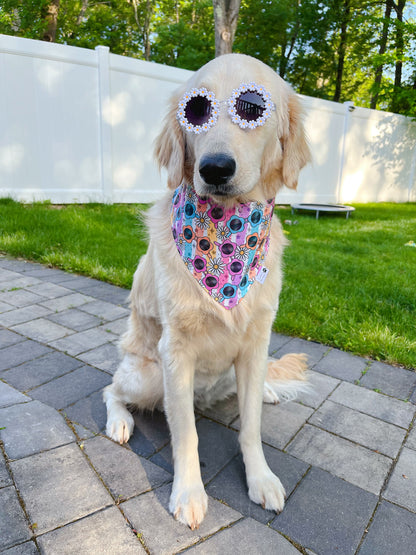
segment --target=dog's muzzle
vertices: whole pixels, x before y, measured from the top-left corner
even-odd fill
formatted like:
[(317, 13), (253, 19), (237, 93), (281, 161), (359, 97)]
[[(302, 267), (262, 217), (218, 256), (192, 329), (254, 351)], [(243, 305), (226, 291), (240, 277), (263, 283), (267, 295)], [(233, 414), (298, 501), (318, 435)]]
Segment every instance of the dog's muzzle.
[(210, 185), (220, 189), (223, 185), (227, 184), (235, 173), (236, 167), (236, 163), (233, 158), (225, 154), (220, 153), (218, 154), (212, 154), (203, 156), (200, 162), (199, 171), (201, 177), (207, 185)]

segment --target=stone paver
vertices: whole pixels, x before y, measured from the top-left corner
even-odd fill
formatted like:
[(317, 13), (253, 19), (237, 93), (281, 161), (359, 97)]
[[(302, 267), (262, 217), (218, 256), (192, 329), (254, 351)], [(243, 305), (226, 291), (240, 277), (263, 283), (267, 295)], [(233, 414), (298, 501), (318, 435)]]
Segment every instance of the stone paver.
[(73, 422), (82, 425), (96, 434), (105, 430), (106, 422), (106, 408), (103, 402), (102, 395), (102, 391), (96, 391), (96, 392), (81, 399), (72, 405), (65, 408), (65, 415)]
[(297, 338), (294, 338), (287, 342), (278, 350), (272, 355), (276, 358), (279, 358), (288, 353), (303, 353), (307, 355), (309, 368), (312, 368), (321, 360), (328, 351), (329, 347), (310, 341)]
[(13, 367), (38, 357), (52, 351), (49, 348), (37, 342), (30, 340), (25, 340), (25, 341), (5, 348), (0, 351), (0, 377), (2, 370), (6, 370)]
[(137, 536), (128, 525), (118, 509), (111, 507), (101, 512), (92, 515), (59, 529), (43, 535), (37, 540), (44, 555), (74, 555), (82, 553), (84, 555), (113, 554), (134, 555), (146, 552)]
[(111, 343), (106, 343), (106, 344), (78, 355), (79, 359), (97, 368), (114, 374), (120, 362), (120, 356), (118, 348)]
[(263, 553), (323, 555), (336, 554), (373, 555), (413, 553), (416, 530), (416, 372), (365, 359), (311, 341), (272, 334), (269, 351), (276, 359), (290, 352), (307, 353), (312, 390), (294, 402), (263, 406), (262, 437), (266, 460), (286, 488), (287, 502), (281, 515), (250, 502), (238, 439), (239, 416), (236, 396), (196, 413), (201, 472), (209, 498), (208, 514), (198, 530), (193, 531), (173, 519), (168, 510), (173, 474), (169, 429), (163, 412), (134, 412), (135, 430), (127, 445), (120, 446), (104, 436), (106, 412), (101, 389), (110, 382), (119, 362), (116, 343), (128, 324), (127, 290), (91, 279), (0, 255), (0, 551), (11, 555), (101, 553), (132, 553), (171, 554), (186, 551), (201, 553)]
[(69, 289), (55, 284), (49, 283), (39, 282), (38, 284), (30, 287), (30, 291), (37, 294), (49, 299), (53, 299), (73, 293)]
[(338, 385), (341, 381), (339, 380), (311, 370), (308, 372), (309, 376), (309, 382), (311, 386), (311, 390), (307, 393), (303, 393), (299, 395), (298, 402), (315, 409), (319, 407), (323, 402)]
[(82, 310), (99, 318), (110, 321), (112, 320), (116, 320), (124, 316), (128, 316), (129, 312), (127, 309), (105, 301), (93, 301), (87, 305), (79, 307)]
[(18, 308), (24, 307), (29, 305), (36, 304), (45, 299), (43, 296), (32, 293), (24, 289), (17, 289), (17, 290), (0, 293), (0, 302), (6, 302)]
[[(254, 503), (249, 499), (242, 456), (240, 454), (230, 462), (207, 487), (207, 492), (214, 497), (233, 507), (241, 513), (257, 520), (265, 524), (273, 519), (275, 515), (274, 511), (264, 510), (261, 506)], [(267, 463), (271, 469), (279, 478), (286, 492), (288, 496), (300, 481), (308, 469), (308, 465), (278, 450), (264, 445), (264, 451)]]
[(13, 484), (12, 480), (7, 468), (5, 460), (2, 454), (0, 454), (0, 489)]
[(281, 555), (299, 555), (299, 550), (295, 548), (292, 544), (281, 535), (250, 518), (246, 518), (238, 522), (220, 534), (215, 535), (211, 538), (190, 549), (189, 552), (196, 555), (211, 555), (215, 553), (220, 553), (223, 555), (234, 555), (240, 553), (275, 553)]
[(21, 393), (5, 383), (0, 380), (0, 407), (4, 407), (16, 405), (14, 404), (18, 403), (25, 403), (31, 400), (29, 397)]
[(79, 293), (71, 293), (71, 294), (61, 297), (56, 298), (38, 303), (51, 311), (58, 312), (81, 306), (94, 300), (93, 298)]
[(369, 448), (377, 452), (388, 456), (394, 458), (397, 454), (401, 446), (406, 433), (406, 430), (351, 409), (328, 400), (318, 409), (309, 421), (311, 423), (333, 433)]
[(408, 399), (416, 384), (416, 373), (411, 371), (378, 362), (372, 362), (366, 374), (360, 379), (360, 384), (371, 389), (378, 390), (382, 393), (401, 399)]
[[(238, 453), (239, 449), (237, 433), (226, 428), (218, 424), (203, 418), (196, 423), (197, 430), (200, 440), (198, 446), (202, 478), (204, 483), (208, 482)], [(169, 444), (150, 459), (173, 474), (173, 466), (171, 446)]]
[(45, 318), (38, 318), (37, 320), (33, 320), (30, 322), (26, 322), (13, 327), (13, 330), (34, 340), (43, 343), (48, 343), (55, 340), (75, 332), (70, 329), (50, 321)]
[(407, 437), (406, 447), (416, 450), (416, 427), (413, 427), (409, 434), (408, 439)]
[(104, 330), (109, 331), (117, 336), (117, 342), (123, 333), (124, 334), (127, 329), (128, 321), (128, 317), (123, 317), (116, 320), (108, 321), (99, 328)]
[(287, 336), (279, 334), (272, 334), (269, 345), (269, 355), (271, 356), (277, 351), (282, 348), (285, 344), (292, 340), (291, 339), (291, 338)]
[[(134, 431), (129, 441), (129, 445), (134, 452), (139, 455), (145, 457), (149, 457), (161, 449), (169, 443), (170, 439), (170, 434), (165, 415), (156, 409), (153, 413), (147, 411), (145, 412), (138, 411), (133, 414), (135, 425)], [(162, 467), (166, 468), (165, 463)]]
[(24, 340), (25, 338), (19, 334), (18, 334), (6, 329), (0, 329), (0, 349), (13, 345), (20, 342)]
[(116, 338), (116, 336), (110, 332), (107, 332), (101, 329), (96, 328), (92, 328), (85, 331), (79, 332), (52, 342), (49, 344), (56, 349), (63, 351), (73, 356), (76, 356), (82, 353), (103, 345)]
[(232, 423), (237, 419), (239, 415), (238, 403), (236, 395), (216, 403), (211, 407), (203, 410), (202, 413), (206, 416), (218, 422), (220, 422), (226, 425), (230, 425)]
[[(0, 285), (0, 290), (3, 294), (3, 292), (14, 292), (20, 290), (31, 288), (36, 285), (41, 283), (41, 281), (35, 277), (25, 274), (24, 276), (16, 279), (12, 279), (3, 281)], [(32, 293), (34, 291), (29, 291)]]
[(32, 524), (36, 523), (36, 530), (38, 534), (46, 532), (85, 516), (112, 504), (112, 499), (88, 463), (77, 445), (72, 444), (21, 459), (10, 463), (17, 486), (25, 502), (26, 509)]
[(404, 448), (400, 455), (396, 466), (388, 483), (386, 490), (383, 494), (383, 497), (416, 513), (416, 451)]
[(95, 437), (84, 442), (83, 447), (91, 463), (109, 489), (114, 498), (118, 500), (122, 499), (126, 499), (153, 489), (155, 487), (172, 480), (172, 476), (158, 466), (149, 461), (138, 456), (129, 449), (119, 445), (104, 437)]
[(177, 552), (191, 545), (240, 519), (241, 515), (231, 508), (213, 499), (209, 499), (209, 509), (205, 519), (198, 530), (191, 531), (188, 527), (181, 523), (173, 520), (168, 510), (168, 506), (171, 489), (169, 484), (153, 491), (134, 498), (121, 504), (122, 510), (137, 531), (142, 534), (143, 540), (150, 552), (162, 555), (170, 555), (172, 551)]
[(14, 308), (13, 306), (9, 304), (4, 302), (5, 301), (1, 301), (0, 304), (0, 318), (2, 315), (2, 313), (8, 312)]
[(410, 403), (406, 403), (401, 401), (358, 386), (344, 382), (331, 394), (330, 399), (333, 401), (385, 421), (407, 429), (411, 422), (416, 411), (416, 407)]
[(2, 553), (6, 555), (38, 555), (39, 551), (33, 541), (30, 541), (17, 545), (6, 550)]
[(392, 464), (392, 460), (382, 455), (322, 430), (306, 424), (288, 447), (288, 452), (298, 458), (328, 471), (335, 475), (344, 479), (368, 491), (378, 495), (383, 485), (386, 476)]
[[(261, 428), (262, 438), (264, 442), (278, 448), (283, 449), (295, 435), (313, 413), (313, 409), (303, 406), (298, 403), (283, 403), (278, 405), (264, 404), (263, 409), (262, 427)], [(240, 422), (238, 419), (233, 425), (236, 429), (240, 429)]]
[(72, 308), (57, 313), (53, 313), (47, 316), (49, 320), (78, 332), (87, 330), (101, 324), (101, 320), (96, 317), (78, 309)]
[(9, 281), (15, 279), (15, 280), (20, 278), (22, 274), (5, 269), (1, 269), (0, 272), (0, 288), (2, 282)]
[(43, 317), (50, 314), (51, 310), (39, 305), (32, 305), (17, 309), (9, 310), (5, 311), (0, 314), (0, 325), (11, 327), (12, 326), (27, 322), (37, 318)]
[(0, 437), (4, 445), (6, 453), (10, 459), (17, 459), (65, 444), (73, 442), (75, 439), (74, 435), (65, 423), (63, 417), (52, 408), (37, 401), (32, 401), (27, 403), (15, 405), (11, 407), (0, 409), (0, 421), (4, 429), (0, 431)]
[(95, 391), (100, 390), (111, 382), (111, 376), (94, 368), (88, 366), (84, 366), (69, 373), (57, 378), (32, 390), (30, 394), (33, 398), (49, 404), (58, 409), (64, 408), (74, 403)]
[(0, 550), (2, 550), (22, 542), (31, 538), (31, 532), (27, 520), (21, 507), (14, 487), (6, 487), (0, 490), (0, 518)]
[(314, 369), (323, 373), (348, 382), (354, 382), (360, 379), (369, 361), (336, 349), (332, 349), (315, 365)]
[(408, 511), (402, 508), (386, 502), (382, 502), (378, 508), (372, 522), (368, 533), (359, 552), (359, 555), (409, 555), (415, 552), (416, 522), (415, 514)]
[[(286, 508), (274, 521), (271, 526), (287, 535), (305, 547), (317, 553), (324, 555), (347, 555), (355, 553), (365, 529), (377, 503), (377, 497), (330, 474), (321, 470), (314, 468), (307, 475), (288, 502)], [(305, 502), (306, 498), (311, 500), (310, 504)]]
[(75, 369), (83, 366), (83, 362), (59, 352), (53, 351), (34, 360), (29, 361), (6, 371), (2, 374), (2, 378), (9, 384), (18, 389), (24, 391), (34, 388)]

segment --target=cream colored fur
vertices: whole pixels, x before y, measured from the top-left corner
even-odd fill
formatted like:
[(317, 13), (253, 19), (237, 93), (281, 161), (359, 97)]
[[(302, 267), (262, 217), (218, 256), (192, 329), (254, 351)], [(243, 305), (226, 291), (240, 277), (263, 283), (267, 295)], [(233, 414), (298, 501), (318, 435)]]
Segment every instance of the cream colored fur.
[[(283, 486), (267, 465), (262, 450), (260, 432), (262, 401), (276, 403), (280, 399), (294, 398), (305, 382), (306, 359), (301, 355), (287, 355), (278, 361), (268, 363), (267, 357), (271, 326), (277, 309), (282, 280), (282, 254), (286, 242), (279, 221), (274, 217), (266, 263), (269, 273), (264, 284), (255, 283), (241, 302), (233, 309), (227, 310), (213, 300), (194, 279), (178, 254), (172, 237), (170, 221), (171, 191), (149, 210), (147, 217), (150, 241), (147, 254), (142, 258), (136, 271), (130, 296), (131, 312), (127, 331), (121, 342), (123, 358), (111, 384), (103, 391), (108, 413), (107, 434), (118, 443), (128, 442), (135, 423), (126, 405), (142, 408), (164, 407), (171, 432), (174, 466), (174, 478), (169, 508), (176, 518), (193, 529), (199, 526), (207, 511), (207, 497), (201, 479), (194, 414), (194, 404), (204, 407), (237, 391), (241, 422), (240, 443), (245, 465), (250, 499), (268, 509), (283, 510), (285, 492)], [(257, 60), (243, 55), (224, 55), (202, 67), (174, 97), (163, 128), (156, 142), (156, 156), (160, 165), (167, 168), (169, 187), (175, 189), (184, 178), (201, 195), (206, 194), (206, 186), (198, 171), (200, 157), (207, 153), (224, 153), (236, 159), (236, 172), (229, 184), (228, 199), (213, 199), (226, 204), (256, 200), (262, 201), (274, 196), (282, 185), (296, 187), (298, 173), (310, 157), (305, 140), (298, 100), (290, 88), (269, 68)], [(214, 91), (218, 100), (225, 100), (240, 83), (251, 81), (261, 84), (271, 93), (276, 109), (265, 125), (254, 130), (243, 130), (232, 123), (223, 106), (217, 125), (202, 135), (184, 134), (175, 117), (178, 99), (193, 86), (203, 86)]]

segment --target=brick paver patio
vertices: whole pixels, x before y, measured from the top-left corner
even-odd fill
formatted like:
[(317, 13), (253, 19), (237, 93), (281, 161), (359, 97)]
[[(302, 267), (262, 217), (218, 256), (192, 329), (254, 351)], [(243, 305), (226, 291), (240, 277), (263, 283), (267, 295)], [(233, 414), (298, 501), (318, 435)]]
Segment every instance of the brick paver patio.
[(202, 554), (318, 554), (402, 555), (416, 553), (416, 373), (351, 355), (319, 344), (273, 334), (269, 353), (277, 358), (288, 352), (308, 353), (314, 393), (296, 401), (276, 406), (264, 405), (262, 431), (266, 458), (285, 486), (288, 496), (286, 507), (280, 515), (265, 510), (248, 499), (238, 441), (239, 418), (235, 397), (197, 416), (202, 476), (209, 495), (208, 515), (197, 532), (173, 520), (167, 510), (172, 478), (172, 465), (168, 426), (162, 413), (134, 415), (137, 426), (128, 446), (119, 446), (103, 435), (106, 414), (100, 390), (111, 381), (118, 359), (116, 344), (125, 327), (128, 314), (125, 290), (87, 278), (2, 256), (0, 267), (0, 551), (10, 554), (123, 554), (138, 553), (171, 554), (186, 551)]

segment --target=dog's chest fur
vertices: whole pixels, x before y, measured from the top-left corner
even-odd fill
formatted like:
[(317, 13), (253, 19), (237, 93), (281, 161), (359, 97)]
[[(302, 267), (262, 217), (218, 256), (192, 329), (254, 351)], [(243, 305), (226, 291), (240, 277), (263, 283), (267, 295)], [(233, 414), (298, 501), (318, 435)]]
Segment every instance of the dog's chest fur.
[(270, 246), (266, 261), (270, 271), (264, 284), (255, 283), (242, 302), (230, 310), (225, 309), (211, 298), (200, 286), (187, 269), (177, 251), (170, 226), (171, 193), (153, 206), (149, 211), (146, 219), (150, 237), (148, 253), (141, 261), (134, 280), (131, 299), (136, 302), (140, 299), (140, 314), (149, 312), (159, 320), (161, 332), (169, 328), (176, 339), (189, 353), (195, 364), (196, 373), (202, 375), (216, 375), (226, 372), (246, 345), (248, 339), (258, 335), (269, 336), (270, 328), (276, 308), (281, 285), (280, 259), (286, 242), (278, 222), (274, 221), (272, 227)]

